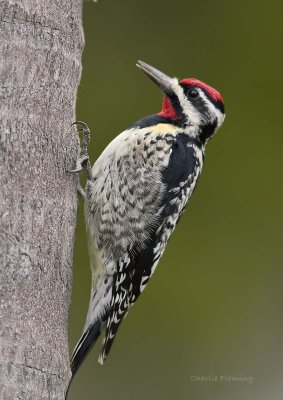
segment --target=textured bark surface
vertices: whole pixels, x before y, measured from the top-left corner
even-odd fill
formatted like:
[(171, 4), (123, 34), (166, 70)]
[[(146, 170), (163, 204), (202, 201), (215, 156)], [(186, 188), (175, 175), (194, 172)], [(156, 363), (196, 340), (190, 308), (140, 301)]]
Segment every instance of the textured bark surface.
[(75, 131), (69, 126), (75, 118), (75, 99), (81, 72), (81, 55), (83, 44), (81, 0), (1, 0), (0, 5), (0, 146), (0, 394), (1, 400), (16, 399), (63, 399), (70, 379), (68, 340), (68, 314), (70, 301), (72, 270), (72, 257), (76, 217), (76, 177), (64, 171), (74, 167), (78, 151), (78, 140)]

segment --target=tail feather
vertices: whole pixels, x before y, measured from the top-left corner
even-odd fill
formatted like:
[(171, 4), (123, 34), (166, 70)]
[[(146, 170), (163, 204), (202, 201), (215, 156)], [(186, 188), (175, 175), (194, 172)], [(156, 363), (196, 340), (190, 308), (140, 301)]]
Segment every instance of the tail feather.
[[(126, 316), (128, 311), (129, 306), (129, 302), (127, 294), (125, 294), (124, 297), (119, 298), (120, 302), (119, 304), (119, 309), (114, 309), (110, 314), (107, 321), (105, 336), (102, 346), (98, 361), (102, 365), (103, 365), (112, 347), (113, 342), (115, 338), (120, 325), (123, 320)], [(125, 303), (122, 303), (124, 299)]]
[(102, 366), (107, 358), (112, 347), (112, 345), (119, 327), (122, 320), (120, 320), (119, 323), (113, 324), (111, 324), (109, 328), (106, 328), (105, 338), (104, 338), (101, 351), (99, 356), (98, 361)]
[(75, 348), (72, 357), (71, 362), (71, 366), (72, 376), (74, 376), (80, 366), (96, 342), (101, 332), (101, 325), (102, 325), (101, 321), (97, 321), (91, 326), (87, 329), (80, 339)]

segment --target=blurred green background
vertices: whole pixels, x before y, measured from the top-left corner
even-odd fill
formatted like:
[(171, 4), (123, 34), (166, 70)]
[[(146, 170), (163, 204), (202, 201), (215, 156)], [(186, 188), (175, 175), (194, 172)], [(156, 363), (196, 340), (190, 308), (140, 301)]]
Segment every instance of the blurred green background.
[[(96, 4), (88, 1), (84, 5), (84, 24), (86, 43), (83, 59), (83, 74), (78, 96), (77, 118), (90, 124), (93, 133), (90, 153), (93, 162), (114, 137), (137, 119), (160, 110), (162, 96), (157, 87), (134, 66), (140, 58), (169, 74), (181, 78), (194, 76), (218, 88), (225, 100), (227, 116), (222, 128), (208, 145), (205, 166), (197, 189), (162, 258), (156, 273), (143, 294), (122, 325), (108, 360), (102, 368), (97, 362), (99, 342), (79, 371), (71, 387), (69, 399), (130, 400), (186, 399), (201, 400), (281, 400), (283, 389), (283, 355), (282, 206), (282, 89), (283, 82), (282, 21), (283, 3), (279, 1), (243, 1), (221, 0), (196, 2), (185, 0), (166, 1), (162, 0), (101, 0)], [(89, 301), (90, 275), (83, 214), (83, 205), (80, 200), (74, 269), (73, 299), (70, 316), (70, 348), (74, 347), (81, 334)], [(215, 380), (201, 383), (199, 379)]]

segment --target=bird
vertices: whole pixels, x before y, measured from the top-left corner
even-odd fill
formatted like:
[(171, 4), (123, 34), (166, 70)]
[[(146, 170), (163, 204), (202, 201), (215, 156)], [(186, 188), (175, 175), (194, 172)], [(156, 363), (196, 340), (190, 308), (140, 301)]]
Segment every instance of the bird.
[(91, 167), (87, 150), (90, 139), (90, 130), (85, 122), (79, 121), (74, 123), (83, 134), (82, 150), (73, 172), (80, 172), (85, 168), (87, 175), (86, 191), (80, 190), (85, 199), (85, 216), (92, 275), (92, 283), (89, 307), (82, 335), (74, 350), (71, 361), (71, 370), (74, 375), (97, 340), (101, 332), (105, 331), (101, 350), (98, 361), (103, 364), (109, 353), (119, 327), (131, 306), (135, 303), (151, 278), (171, 236), (195, 188), (203, 166), (205, 146), (224, 121), (225, 115), (223, 98), (217, 90), (195, 78), (178, 79), (167, 75), (143, 61), (138, 61), (137, 66), (160, 88), (164, 95), (161, 111), (141, 119), (114, 138)]

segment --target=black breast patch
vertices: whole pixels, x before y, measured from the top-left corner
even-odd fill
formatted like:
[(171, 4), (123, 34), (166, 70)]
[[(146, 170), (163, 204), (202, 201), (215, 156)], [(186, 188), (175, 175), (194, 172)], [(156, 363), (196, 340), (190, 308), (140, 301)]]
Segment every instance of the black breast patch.
[(197, 162), (194, 149), (190, 146), (188, 147), (191, 140), (186, 134), (181, 133), (176, 136), (176, 141), (172, 145), (172, 151), (170, 156), (169, 163), (165, 170), (163, 172), (163, 180), (169, 190), (173, 188), (178, 186), (178, 184), (186, 180), (188, 176), (192, 174), (196, 166)]

